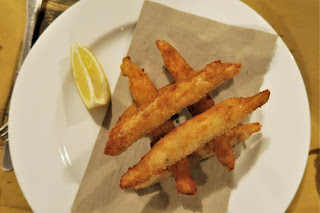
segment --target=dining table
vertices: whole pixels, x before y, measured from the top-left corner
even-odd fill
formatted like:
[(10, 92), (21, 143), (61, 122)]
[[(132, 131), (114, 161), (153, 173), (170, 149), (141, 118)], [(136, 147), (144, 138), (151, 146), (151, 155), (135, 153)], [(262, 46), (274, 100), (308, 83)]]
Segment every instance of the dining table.
[[(295, 60), (300, 70), (306, 89), (310, 108), (311, 126), (311, 135), (310, 146), (305, 171), (302, 180), (298, 189), (286, 212), (298, 213), (307, 212), (320, 212), (320, 172), (319, 113), (319, 33), (319, 0), (308, 0), (304, 1), (298, 0), (241, 0), (254, 10), (268, 22), (287, 46)], [(26, 0), (0, 0), (0, 123), (1, 125), (7, 122), (10, 108), (10, 99), (21, 51), (26, 23)], [(7, 172), (0, 169), (0, 212), (17, 213), (22, 213), (33, 212), (19, 185), (14, 170)], [(35, 41), (48, 26), (62, 13), (78, 1), (76, 0), (44, 0), (42, 3), (38, 20), (36, 24), (33, 41)], [(2, 159), (5, 141), (4, 139), (0, 139), (0, 159)], [(287, 94), (293, 96), (295, 94)]]

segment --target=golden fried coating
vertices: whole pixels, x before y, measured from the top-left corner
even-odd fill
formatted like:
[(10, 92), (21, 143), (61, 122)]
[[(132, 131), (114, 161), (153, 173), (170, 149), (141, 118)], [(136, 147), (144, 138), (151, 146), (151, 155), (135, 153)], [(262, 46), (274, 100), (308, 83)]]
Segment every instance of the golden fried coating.
[(152, 131), (150, 134), (152, 138), (151, 144), (151, 147), (158, 141), (163, 137), (169, 132), (175, 128), (175, 127), (172, 120), (170, 119), (164, 123), (160, 126)]
[(194, 77), (165, 87), (159, 91), (159, 95), (155, 97), (152, 101), (139, 107), (138, 111), (129, 117), (123, 119), (114, 126), (109, 133), (109, 138), (106, 144), (104, 153), (112, 156), (120, 154), (136, 141), (162, 124), (169, 119), (173, 115), (178, 113), (185, 107), (195, 103), (203, 97), (208, 92), (214, 89), (240, 72), (241, 67), (241, 63), (222, 63), (218, 61), (208, 64), (205, 69), (197, 73)]
[[(257, 132), (261, 130), (261, 125), (258, 123), (251, 123), (247, 124), (239, 124), (235, 127), (225, 133), (225, 134), (221, 135), (207, 143), (201, 148), (195, 152), (188, 156), (189, 161), (191, 165), (195, 164), (202, 160), (215, 155), (215, 154), (212, 147), (215, 142), (215, 140), (221, 140), (221, 139), (229, 141), (230, 145), (233, 146), (249, 138), (252, 134)], [(167, 171), (163, 171), (163, 172), (157, 175), (153, 176), (149, 179), (146, 181), (142, 182), (132, 188), (136, 189), (139, 189), (148, 187), (154, 184), (158, 183), (171, 176), (171, 173)]]
[(157, 39), (156, 44), (158, 48), (162, 54), (163, 62), (164, 60), (165, 67), (170, 74), (171, 74), (175, 81), (176, 82), (178, 82), (186, 80), (193, 77), (196, 73), (193, 69), (178, 52), (176, 49), (166, 42), (164, 41), (158, 40)]
[[(121, 70), (123, 75), (129, 77), (129, 87), (133, 97), (138, 107), (152, 100), (156, 96), (158, 95), (158, 91), (146, 73), (136, 65), (132, 63), (129, 57), (125, 57), (121, 66)], [(192, 178), (189, 166), (189, 162), (187, 158), (184, 158), (168, 168), (169, 170), (175, 177), (177, 188), (178, 193), (181, 194), (193, 195), (197, 193), (197, 186), (193, 178)], [(160, 126), (151, 132), (153, 140), (151, 145), (153, 146), (157, 141), (163, 137), (169, 132), (175, 128), (175, 127), (171, 119), (170, 119), (164, 123)]]
[[(189, 65), (175, 48), (165, 41), (158, 40), (157, 39), (156, 44), (162, 55), (162, 56), (166, 69), (174, 79), (176, 83), (191, 78), (196, 75), (197, 72), (192, 69), (190, 65)], [(187, 107), (190, 113), (194, 116), (195, 116), (203, 112), (208, 109), (214, 105), (214, 101), (213, 100), (209, 94), (205, 94), (207, 95), (202, 98), (196, 103)]]
[(178, 161), (174, 164), (168, 167), (168, 170), (175, 178), (176, 185), (178, 194), (182, 194), (191, 195), (197, 194), (197, 187), (196, 183), (192, 177), (191, 174), (189, 166), (189, 161), (187, 157), (185, 157)]
[(220, 139), (215, 141), (212, 148), (213, 152), (215, 152), (218, 160), (224, 167), (225, 168), (229, 171), (233, 170), (235, 165), (235, 158), (234, 153), (230, 144), (229, 141), (223, 137)]
[(138, 107), (149, 102), (158, 95), (158, 91), (154, 84), (153, 83), (144, 71), (138, 67), (138, 66), (131, 62), (130, 57), (125, 57), (124, 59), (123, 57), (123, 62), (120, 67), (123, 75), (129, 77), (129, 88), (133, 97), (134, 100)]
[(139, 163), (132, 168), (129, 168), (128, 172), (121, 178), (120, 187), (123, 188), (133, 187), (142, 182), (148, 180), (151, 176), (159, 174), (165, 169), (176, 162), (201, 148), (205, 143), (229, 130), (235, 126), (250, 113), (267, 102), (270, 94), (269, 90), (266, 90), (254, 96), (245, 98), (232, 98), (222, 102), (212, 107), (203, 113), (192, 118), (180, 126), (176, 128), (169, 133), (155, 144), (149, 152), (143, 157)]
[(120, 122), (122, 120), (126, 119), (126, 118), (131, 116), (138, 111), (138, 108), (136, 104), (132, 104), (131, 106), (127, 108), (119, 118), (117, 122)]
[(213, 151), (216, 141), (218, 141), (223, 140), (228, 141), (231, 146), (233, 146), (238, 143), (247, 139), (254, 133), (260, 131), (261, 127), (261, 124), (257, 123), (250, 123), (248, 124), (239, 124), (235, 127), (230, 130), (207, 143), (200, 149), (196, 151), (190, 155), (188, 157), (191, 163), (192, 164), (196, 163), (200, 160), (204, 159), (217, 154)]
[[(188, 78), (193, 77), (196, 73), (191, 67), (183, 58), (177, 50), (165, 41), (159, 41), (159, 39), (156, 43), (158, 48), (161, 52), (167, 71), (172, 75), (176, 82), (182, 81)], [(231, 146), (228, 141), (220, 140), (216, 142), (215, 147), (213, 147), (218, 159), (226, 169), (230, 171), (234, 169), (235, 159), (233, 151)], [(208, 93), (196, 103), (192, 105), (188, 106), (189, 112), (194, 116), (198, 115), (210, 108), (215, 104), (211, 97)]]
[(194, 116), (198, 115), (215, 105), (215, 103), (213, 99), (211, 98), (210, 94), (207, 93), (204, 97), (202, 97), (199, 101), (192, 105), (188, 106), (188, 111), (192, 114), (190, 115)]

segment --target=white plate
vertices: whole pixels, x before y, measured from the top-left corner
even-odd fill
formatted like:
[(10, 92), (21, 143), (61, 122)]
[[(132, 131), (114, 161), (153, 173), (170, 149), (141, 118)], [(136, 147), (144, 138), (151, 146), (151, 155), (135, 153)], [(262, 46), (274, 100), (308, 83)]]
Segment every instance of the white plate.
[[(12, 158), (17, 178), (27, 200), (35, 212), (69, 212), (85, 169), (106, 108), (102, 107), (91, 111), (85, 109), (78, 95), (72, 78), (69, 57), (70, 47), (75, 41), (87, 45), (97, 56), (106, 72), (113, 92), (120, 72), (119, 67), (122, 57), (126, 55), (134, 27), (139, 15), (143, 0), (135, 1), (126, 0), (116, 1), (94, 0), (82, 0), (73, 6), (54, 21), (38, 40), (23, 64), (14, 89), (9, 118), (9, 135)], [(252, 120), (257, 120), (264, 125), (262, 132), (264, 140), (259, 142), (240, 157), (235, 170), (235, 182), (229, 205), (229, 212), (284, 212), (291, 201), (300, 183), (306, 163), (310, 137), (310, 119), (308, 101), (304, 85), (298, 67), (283, 41), (279, 37), (273, 60), (261, 90), (267, 88), (272, 91), (272, 97), (259, 115), (253, 113)], [(160, 1), (174, 8), (229, 24), (252, 28), (275, 33), (268, 23), (255, 12), (240, 1), (232, 0), (201, 0), (196, 3), (192, 0)], [(245, 171), (241, 169), (245, 164), (251, 167)]]

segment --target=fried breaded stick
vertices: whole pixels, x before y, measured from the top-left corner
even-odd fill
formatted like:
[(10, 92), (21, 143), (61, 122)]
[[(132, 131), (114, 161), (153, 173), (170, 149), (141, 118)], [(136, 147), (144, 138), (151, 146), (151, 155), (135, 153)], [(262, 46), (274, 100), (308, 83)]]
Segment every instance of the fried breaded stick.
[(129, 88), (133, 97), (134, 100), (138, 107), (151, 101), (158, 95), (158, 91), (157, 89), (146, 73), (135, 64), (131, 62), (130, 57), (126, 56), (128, 57), (123, 58), (122, 63), (120, 67), (123, 75), (128, 77), (129, 79)]
[(173, 130), (155, 144), (149, 152), (143, 157), (139, 163), (132, 168), (129, 168), (128, 172), (121, 178), (120, 187), (123, 188), (133, 187), (142, 182), (147, 180), (154, 175), (160, 174), (165, 169), (179, 160), (196, 151), (203, 146), (208, 141), (226, 132), (235, 126), (250, 113), (267, 102), (270, 94), (269, 90), (266, 90), (254, 96), (245, 98), (232, 98), (222, 102), (212, 107), (203, 113), (192, 118), (180, 126)]
[(177, 188), (178, 195), (179, 194), (193, 195), (197, 194), (197, 185), (194, 179), (192, 178), (190, 169), (189, 164), (189, 160), (186, 156), (172, 165), (170, 167), (169, 165), (167, 170), (174, 176)]
[(170, 73), (175, 81), (175, 82), (179, 82), (193, 77), (196, 73), (194, 69), (187, 63), (183, 57), (179, 54), (177, 50), (168, 43), (164, 41), (158, 40), (157, 39), (156, 44), (158, 48), (162, 54), (162, 56), (166, 70)]
[(118, 122), (109, 133), (109, 137), (105, 147), (105, 154), (114, 156), (120, 154), (136, 141), (162, 124), (166, 121), (170, 119), (171, 116), (180, 112), (185, 107), (195, 103), (208, 92), (214, 89), (240, 72), (241, 67), (240, 63), (233, 64), (229, 63), (214, 62), (207, 65), (206, 68), (198, 73), (192, 78), (165, 87), (159, 91), (159, 95), (150, 102), (141, 106), (136, 113)]
[(257, 132), (261, 130), (262, 125), (258, 123), (251, 123), (247, 124), (239, 124), (230, 130), (225, 132), (224, 134), (219, 136), (207, 143), (201, 148), (190, 155), (188, 157), (191, 163), (192, 164), (196, 163), (200, 160), (210, 157), (217, 154), (214, 150), (213, 146), (214, 147), (217, 141), (226, 140), (228, 141), (231, 146), (232, 147), (238, 143), (243, 141), (249, 138), (252, 134)]
[[(158, 40), (157, 39), (156, 44), (162, 55), (166, 70), (170, 73), (176, 82), (180, 82), (185, 80), (191, 78), (196, 75), (197, 72), (193, 70), (193, 69), (185, 60), (175, 48), (165, 41)], [(210, 108), (214, 105), (214, 101), (213, 100), (208, 93), (207, 95), (202, 98), (196, 103), (188, 107), (189, 112), (194, 116), (200, 114)]]
[(125, 119), (131, 116), (138, 111), (138, 108), (136, 104), (132, 104), (131, 106), (127, 108), (119, 118), (117, 122), (117, 123), (120, 122), (120, 121)]
[[(130, 60), (130, 57), (126, 56), (128, 57), (123, 58), (122, 63), (120, 67), (123, 75), (129, 77), (129, 88), (133, 97), (133, 98), (136, 103), (136, 107), (139, 107), (151, 101), (159, 94), (157, 89), (146, 73)], [(153, 144), (157, 142), (161, 138), (173, 129), (176, 128), (170, 118), (169, 120), (162, 124), (162, 125), (155, 129), (150, 133), (153, 140)], [(128, 117), (135, 113), (134, 110), (138, 111), (138, 108), (134, 109), (133, 105), (127, 109), (121, 117), (121, 120), (126, 117)], [(132, 112), (131, 108), (132, 106)]]
[[(221, 135), (207, 143), (201, 148), (195, 152), (188, 156), (189, 161), (191, 165), (195, 164), (202, 160), (215, 155), (213, 151), (212, 147), (215, 142), (215, 140), (219, 140), (223, 139), (229, 141), (231, 146), (233, 146), (243, 141), (248, 139), (252, 134), (257, 132), (261, 130), (261, 125), (258, 123), (251, 123), (247, 124), (239, 124), (235, 127), (229, 131), (228, 130), (225, 134)], [(165, 179), (172, 175), (171, 174), (171, 173), (167, 171), (163, 171), (163, 172), (157, 175), (153, 176), (149, 179), (133, 187), (134, 189), (138, 189), (145, 188), (160, 182)]]
[(163, 137), (169, 132), (175, 128), (175, 127), (172, 120), (170, 119), (164, 123), (160, 126), (155, 129), (150, 133), (152, 140), (150, 144), (151, 147), (158, 141)]
[[(120, 67), (123, 75), (129, 77), (129, 87), (133, 97), (138, 107), (150, 101), (158, 95), (158, 91), (146, 73), (130, 60), (130, 57), (125, 57), (121, 66)], [(188, 158), (183, 158), (175, 164), (169, 167), (168, 169), (175, 177), (177, 188), (178, 194), (183, 194), (192, 195), (197, 193), (197, 186), (194, 180), (191, 176), (191, 174), (189, 166), (189, 162)], [(175, 128), (171, 118), (159, 127), (151, 132), (152, 137), (153, 139), (152, 143), (155, 144), (158, 140), (164, 136), (169, 132)]]
[[(176, 82), (182, 81), (189, 78), (193, 77), (196, 73), (175, 48), (165, 41), (156, 40), (156, 44), (161, 53), (167, 70), (173, 77)], [(227, 140), (218, 140), (213, 148), (216, 154), (218, 159), (226, 169), (230, 171), (234, 169), (235, 161), (234, 153), (230, 144)], [(208, 93), (196, 103), (188, 107), (188, 111), (194, 116), (200, 114), (215, 105), (214, 101)]]

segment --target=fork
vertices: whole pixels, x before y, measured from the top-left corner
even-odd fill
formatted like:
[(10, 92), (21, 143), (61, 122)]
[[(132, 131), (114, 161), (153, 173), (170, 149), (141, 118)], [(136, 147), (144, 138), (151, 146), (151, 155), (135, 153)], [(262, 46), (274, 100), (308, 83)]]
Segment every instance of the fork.
[[(12, 85), (14, 85), (17, 76), (21, 66), (24, 60), (29, 52), (31, 48), (32, 40), (35, 28), (40, 11), (42, 3), (42, 0), (26, 0), (26, 26), (22, 48), (20, 59), (17, 67), (18, 67), (16, 74), (12, 81)], [(1, 138), (4, 142), (4, 149), (2, 163), (2, 169), (5, 171), (9, 171), (13, 170), (9, 148), (8, 127), (9, 129), (8, 123), (5, 123), (0, 129), (0, 133), (3, 132), (0, 136), (1, 136)], [(10, 101), (11, 95), (13, 90), (12, 86), (11, 89), (9, 96), (9, 100), (7, 101)]]
[(9, 142), (8, 135), (8, 123), (5, 123), (0, 129), (1, 137), (5, 142), (4, 146), (4, 150), (2, 162), (2, 169), (5, 171), (11, 171), (13, 169), (11, 161), (11, 158), (9, 150), (9, 145), (8, 140)]

